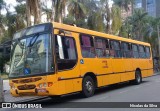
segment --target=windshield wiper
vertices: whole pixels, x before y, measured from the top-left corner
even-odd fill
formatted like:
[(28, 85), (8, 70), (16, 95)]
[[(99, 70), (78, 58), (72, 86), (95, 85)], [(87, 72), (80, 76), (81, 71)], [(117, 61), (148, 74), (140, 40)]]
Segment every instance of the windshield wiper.
[(32, 47), (35, 43), (37, 40), (39, 36), (39, 34), (35, 34), (30, 41), (29, 45), (28, 46), (28, 47)]

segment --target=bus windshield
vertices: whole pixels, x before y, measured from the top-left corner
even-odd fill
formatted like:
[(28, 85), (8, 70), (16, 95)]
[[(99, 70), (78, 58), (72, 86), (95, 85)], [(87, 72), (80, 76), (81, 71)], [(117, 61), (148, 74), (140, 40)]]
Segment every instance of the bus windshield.
[(22, 39), (17, 39), (12, 43), (11, 60), (11, 68), (9, 77), (18, 77), (31, 76), (51, 72), (55, 69), (54, 68), (52, 60), (51, 39), (51, 38), (50, 34), (35, 34), (34, 36), (30, 36)]

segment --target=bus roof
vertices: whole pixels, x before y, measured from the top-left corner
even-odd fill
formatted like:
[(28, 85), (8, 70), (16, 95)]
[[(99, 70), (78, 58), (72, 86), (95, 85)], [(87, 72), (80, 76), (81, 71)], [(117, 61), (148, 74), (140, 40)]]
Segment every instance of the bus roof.
[(95, 31), (82, 28), (74, 26), (64, 24), (60, 23), (54, 22), (52, 23), (54, 28), (68, 30), (66, 31), (71, 31), (79, 33), (88, 34), (94, 36), (106, 37), (106, 38), (118, 40), (126, 42), (131, 42), (132, 43), (146, 45), (146, 46), (150, 46), (150, 44), (148, 43), (135, 40), (121, 37), (117, 36), (104, 33)]

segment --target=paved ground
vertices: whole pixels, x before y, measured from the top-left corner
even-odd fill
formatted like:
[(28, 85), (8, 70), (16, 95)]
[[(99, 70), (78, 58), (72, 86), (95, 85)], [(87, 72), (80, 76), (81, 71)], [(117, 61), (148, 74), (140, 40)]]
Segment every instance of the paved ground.
[[(49, 110), (56, 111), (76, 111), (74, 110), (81, 111), (85, 110), (90, 111), (95, 111), (99, 110), (99, 111), (103, 110), (112, 111), (139, 111), (137, 110), (144, 111), (160, 111), (160, 109), (137, 109), (132, 108), (132, 109), (127, 108), (123, 109), (124, 108), (116, 109), (118, 108), (110, 109), (97, 108), (95, 109), (88, 108), (86, 109), (82, 108), (78, 109), (72, 108), (67, 108), (69, 106), (68, 102), (73, 102), (72, 106), (74, 107), (78, 107), (78, 105), (73, 103), (77, 102), (81, 102), (87, 104), (85, 105), (90, 105), (87, 103), (93, 102), (94, 105), (94, 102), (151, 102), (151, 103), (155, 102), (159, 102), (160, 105), (160, 75), (156, 75), (158, 76), (155, 76), (143, 79), (143, 80), (142, 84), (138, 85), (131, 85), (127, 83), (114, 86), (111, 86), (97, 90), (95, 96), (88, 98), (82, 98), (79, 93), (74, 95), (63, 97), (60, 99), (61, 103), (53, 103), (58, 100), (53, 100), (49, 98), (46, 98), (42, 100), (36, 101), (40, 103), (44, 103), (43, 105), (49, 109), (35, 109), (33, 110), (40, 111), (51, 111)], [(22, 109), (3, 109), (2, 111), (17, 111), (17, 110), (21, 111)], [(24, 109), (22, 110), (27, 111), (28, 111), (28, 109)], [(57, 106), (57, 110), (56, 108)], [(65, 108), (63, 107), (67, 107)], [(91, 106), (92, 108), (92, 105)]]
[(10, 88), (9, 84), (9, 80), (3, 80), (3, 89), (5, 90), (9, 90)]

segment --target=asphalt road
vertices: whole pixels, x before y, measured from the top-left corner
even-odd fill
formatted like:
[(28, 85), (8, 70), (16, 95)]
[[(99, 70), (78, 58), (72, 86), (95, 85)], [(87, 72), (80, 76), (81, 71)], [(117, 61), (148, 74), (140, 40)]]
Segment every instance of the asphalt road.
[[(137, 110), (144, 111), (160, 111), (160, 107), (159, 109), (157, 108), (152, 109), (150, 108), (145, 109), (141, 108), (117, 108), (112, 108), (104, 109), (100, 108), (95, 108), (95, 102), (110, 102), (108, 103), (117, 102), (130, 102), (132, 103), (137, 102), (141, 103), (142, 102), (151, 102), (149, 103), (158, 102), (159, 102), (160, 105), (160, 75), (156, 75), (148, 78), (144, 78), (142, 83), (139, 85), (132, 85), (128, 83), (113, 85), (98, 89), (93, 97), (87, 98), (81, 98), (83, 97), (79, 94), (76, 94), (68, 96), (63, 97), (59, 100), (55, 100), (48, 98), (41, 100), (35, 102), (41, 103), (45, 103), (42, 105), (46, 108), (44, 109), (36, 109), (34, 110), (41, 111), (51, 111), (49, 110), (56, 111), (81, 111), (85, 110), (90, 111), (95, 111), (99, 110), (99, 111), (103, 110), (112, 111), (139, 111)], [(86, 105), (90, 105), (90, 108), (85, 109), (83, 108), (75, 108), (80, 106), (77, 105), (82, 103)], [(22, 109), (6, 109), (2, 109), (2, 111), (17, 111), (17, 110), (21, 111)], [(60, 101), (60, 103), (55, 103), (55, 101)], [(24, 109), (22, 110), (27, 111), (30, 109)], [(73, 108), (68, 108), (70, 107), (75, 107)], [(94, 108), (94, 109), (92, 108), (93, 106)], [(67, 103), (70, 102), (72, 103)], [(117, 103), (120, 104), (122, 103)]]

